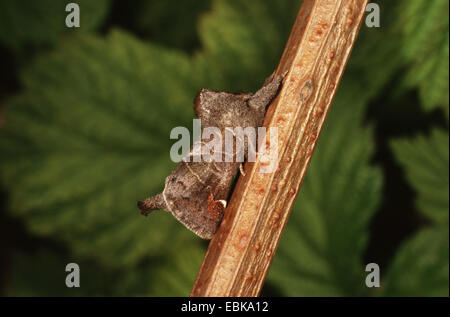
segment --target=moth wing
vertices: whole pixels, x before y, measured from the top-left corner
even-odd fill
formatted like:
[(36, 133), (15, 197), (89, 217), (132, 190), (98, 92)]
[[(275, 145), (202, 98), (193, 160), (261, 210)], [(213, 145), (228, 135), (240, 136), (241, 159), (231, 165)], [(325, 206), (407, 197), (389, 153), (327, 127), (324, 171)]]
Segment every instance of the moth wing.
[(164, 194), (170, 210), (174, 216), (188, 228), (204, 239), (211, 239), (217, 230), (224, 213), (225, 207), (224, 202), (226, 202), (234, 173), (229, 173), (230, 163), (182, 162), (177, 167), (172, 174), (168, 177)]
[[(244, 92), (234, 93), (230, 93), (203, 88), (199, 91), (194, 100), (194, 112), (198, 118), (208, 120), (211, 116), (215, 116), (217, 120), (218, 119), (217, 115), (221, 113), (226, 112), (231, 105), (229, 104), (237, 101), (245, 103), (245, 100), (250, 98), (252, 95)], [(217, 125), (221, 122), (216, 122), (212, 121)]]

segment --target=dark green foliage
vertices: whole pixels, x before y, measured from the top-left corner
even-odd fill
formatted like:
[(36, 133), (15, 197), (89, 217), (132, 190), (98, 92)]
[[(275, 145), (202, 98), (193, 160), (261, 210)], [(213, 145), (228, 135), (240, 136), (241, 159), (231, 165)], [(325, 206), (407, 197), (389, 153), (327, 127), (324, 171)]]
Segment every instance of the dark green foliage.
[(358, 90), (351, 86), (351, 80), (344, 80), (329, 116), (310, 167), (280, 245), (269, 276), (288, 296), (346, 296), (365, 295), (366, 291), (362, 282), (364, 278), (364, 268), (360, 260), (367, 245), (369, 222), (379, 202), (382, 177), (379, 169), (369, 165), (373, 150), (373, 135), (371, 129), (362, 127), (361, 122), (364, 106), (364, 98), (358, 99), (356, 95)]
[(196, 48), (199, 44), (197, 29), (197, 19), (203, 14), (209, 10), (211, 0), (180, 0), (176, 1), (144, 0), (139, 0), (135, 9), (137, 13), (134, 23), (138, 31), (153, 41), (177, 48), (192, 50)]
[[(166, 212), (155, 212), (145, 219), (137, 213), (136, 201), (161, 191), (165, 177), (174, 166), (169, 157), (171, 129), (177, 126), (192, 127), (194, 94), (202, 87), (232, 91), (255, 91), (276, 67), (299, 7), (298, 0), (264, 1), (221, 0), (203, 1), (142, 1), (131, 4), (135, 16), (128, 32), (114, 25), (101, 25), (108, 15), (109, 1), (79, 1), (82, 12), (86, 11), (86, 27), (69, 31), (59, 22), (66, 14), (58, 1), (51, 1), (43, 18), (22, 6), (34, 6), (36, 1), (0, 1), (0, 41), (13, 52), (29, 46), (51, 45), (49, 51), (39, 53), (20, 66), (20, 92), (10, 96), (1, 106), (6, 121), (0, 132), (0, 180), (8, 195), (8, 214), (24, 224), (28, 233), (63, 245), (66, 251), (61, 253), (43, 246), (33, 253), (18, 249), (11, 261), (9, 276), (3, 290), (6, 295), (52, 295), (179, 296), (188, 295), (206, 249), (202, 242)], [(267, 279), (281, 295), (296, 296), (382, 296), (448, 295), (448, 127), (434, 127), (429, 135), (420, 130), (417, 137), (397, 137), (392, 142), (392, 152), (416, 198), (416, 208), (432, 223), (404, 241), (386, 268), (381, 266), (382, 289), (372, 290), (365, 287), (365, 255), (370, 237), (370, 224), (383, 200), (383, 166), (373, 160), (377, 147), (373, 126), (366, 119), (368, 105), (386, 95), (385, 104), (395, 104), (390, 99), (416, 90), (424, 111), (435, 109), (439, 116), (448, 116), (448, 66), (448, 16), (442, 13), (448, 6), (448, 1), (420, 1), (381, 1), (382, 27), (377, 29), (362, 28), (305, 179)], [(82, 273), (82, 289), (64, 288), (65, 263), (79, 262)], [(92, 29), (107, 28), (106, 34), (97, 34)], [(42, 22), (33, 30), (33, 16)], [(400, 117), (408, 120), (407, 112)]]
[(425, 229), (406, 242), (397, 253), (394, 260), (386, 274), (385, 281), (381, 282), (383, 286), (380, 291), (380, 296), (449, 296), (449, 253), (448, 242), (449, 234), (448, 225), (430, 229)]
[(400, 30), (403, 41), (401, 52), (410, 66), (405, 78), (406, 84), (410, 87), (418, 86), (422, 104), (425, 110), (429, 111), (437, 107), (441, 107), (446, 113), (448, 120), (449, 96), (449, 82), (448, 84), (449, 73), (449, 2), (444, 0), (434, 1), (419, 0), (417, 1), (404, 1), (398, 8), (399, 11), (397, 23)]
[(71, 261), (70, 257), (61, 257), (54, 251), (46, 249), (41, 249), (26, 254), (22, 252), (17, 252), (13, 258), (14, 268), (11, 275), (7, 276), (5, 296), (101, 296), (114, 295), (110, 293), (111, 285), (114, 280), (112, 274), (109, 274), (91, 262), (84, 262), (77, 261), (80, 267), (80, 288), (68, 288), (65, 283), (67, 272), (65, 272), (65, 266)]
[(397, 140), (392, 143), (394, 152), (398, 160), (404, 167), (407, 178), (417, 195), (417, 208), (436, 224), (448, 225), (449, 215), (449, 144), (449, 135), (447, 131), (439, 130), (434, 130), (429, 137), (419, 136), (412, 140), (401, 139)]
[(209, 75), (213, 84), (212, 88), (236, 91), (242, 90), (247, 91), (254, 91), (260, 87), (265, 78), (271, 75), (278, 63), (299, 7), (299, 1), (285, 0), (280, 0), (275, 3), (271, 1), (259, 1), (255, 2), (235, 0), (229, 1), (213, 1), (212, 11), (200, 20), (200, 37), (204, 48), (204, 53), (198, 59), (205, 62), (207, 68), (204, 72), (213, 72), (215, 76)]
[(51, 54), (40, 59), (22, 75), (25, 93), (10, 100), (6, 106), (7, 122), (1, 138), (3, 179), (10, 192), (11, 211), (24, 217), (30, 230), (41, 235), (55, 234), (72, 243), (76, 254), (101, 256), (106, 264), (119, 266), (135, 262), (144, 254), (161, 249), (175, 224), (169, 215), (157, 212), (150, 222), (138, 216), (135, 201), (159, 190), (174, 164), (170, 160), (167, 138), (172, 127), (178, 125), (189, 126), (193, 113), (191, 104), (198, 87), (194, 86), (191, 67), (185, 54), (143, 44), (129, 35), (115, 30), (106, 40), (90, 35), (82, 35), (64, 42)]
[[(59, 38), (70, 32), (74, 32), (74, 29), (67, 28), (65, 24), (66, 13), (65, 8), (70, 1), (60, 0), (16, 0), (12, 1), (8, 0), (0, 0), (0, 43), (7, 45), (11, 49), (16, 50), (27, 47), (53, 43)], [(100, 24), (107, 14), (110, 0), (79, 0), (75, 2), (80, 6), (80, 26), (84, 30), (90, 30), (95, 28)]]

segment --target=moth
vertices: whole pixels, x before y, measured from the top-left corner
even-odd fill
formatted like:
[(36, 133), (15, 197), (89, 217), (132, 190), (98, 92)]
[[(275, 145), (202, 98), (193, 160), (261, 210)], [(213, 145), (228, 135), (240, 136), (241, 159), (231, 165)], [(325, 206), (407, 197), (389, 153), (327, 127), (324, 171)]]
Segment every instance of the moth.
[[(239, 170), (241, 162), (237, 161), (204, 161), (196, 162), (192, 160), (188, 161), (182, 160), (166, 179), (164, 189), (161, 193), (142, 201), (138, 201), (138, 207), (142, 215), (147, 215), (153, 210), (161, 209), (169, 212), (185, 226), (203, 239), (211, 239), (217, 230), (223, 216), (234, 177)], [(244, 92), (232, 93), (203, 89), (196, 95), (194, 102), (194, 111), (196, 116), (201, 119), (202, 131), (209, 127), (219, 127), (222, 139), (227, 129), (231, 127), (251, 127), (256, 128), (262, 126), (267, 107), (276, 96), (281, 84), (283, 76), (276, 76), (272, 75), (257, 92), (253, 94)], [(194, 152), (194, 145), (187, 155), (193, 157), (200, 153)], [(248, 152), (247, 140), (245, 140), (244, 151), (244, 156), (247, 157)], [(233, 153), (223, 153), (223, 155), (237, 155), (235, 148)]]

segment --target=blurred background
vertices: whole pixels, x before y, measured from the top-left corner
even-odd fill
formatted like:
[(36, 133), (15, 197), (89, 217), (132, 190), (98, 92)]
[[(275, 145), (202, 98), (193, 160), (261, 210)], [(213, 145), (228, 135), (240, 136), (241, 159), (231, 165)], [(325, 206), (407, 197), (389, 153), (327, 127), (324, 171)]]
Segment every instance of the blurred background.
[[(169, 156), (171, 129), (176, 126), (192, 127), (194, 95), (202, 87), (231, 91), (255, 91), (276, 68), (301, 2), (297, 0), (135, 0), (77, 0), (81, 13), (81, 28), (65, 28), (67, 0), (0, 0), (0, 294), (7, 296), (188, 296), (208, 244), (183, 227), (167, 212), (155, 212), (146, 218), (139, 215), (135, 202), (159, 192), (174, 165)], [(448, 296), (449, 292), (449, 206), (449, 20), (447, 0), (377, 1), (381, 9), (381, 28), (369, 28), (363, 25), (323, 130), (304, 183), (278, 249), (262, 292), (263, 296)], [(65, 287), (65, 265), (71, 261), (80, 265), (81, 288)], [(366, 288), (365, 265), (374, 262), (381, 267), (381, 288)]]

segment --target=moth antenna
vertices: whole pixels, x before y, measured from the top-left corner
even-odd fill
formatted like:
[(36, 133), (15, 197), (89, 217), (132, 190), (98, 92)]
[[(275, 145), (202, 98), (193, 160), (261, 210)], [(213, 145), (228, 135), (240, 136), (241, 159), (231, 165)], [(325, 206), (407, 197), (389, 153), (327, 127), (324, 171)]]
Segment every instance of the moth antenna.
[(142, 215), (147, 216), (151, 211), (161, 209), (167, 210), (165, 209), (168, 209), (163, 196), (161, 192), (160, 194), (151, 197), (143, 201), (138, 201), (137, 204), (138, 208), (139, 208)]

